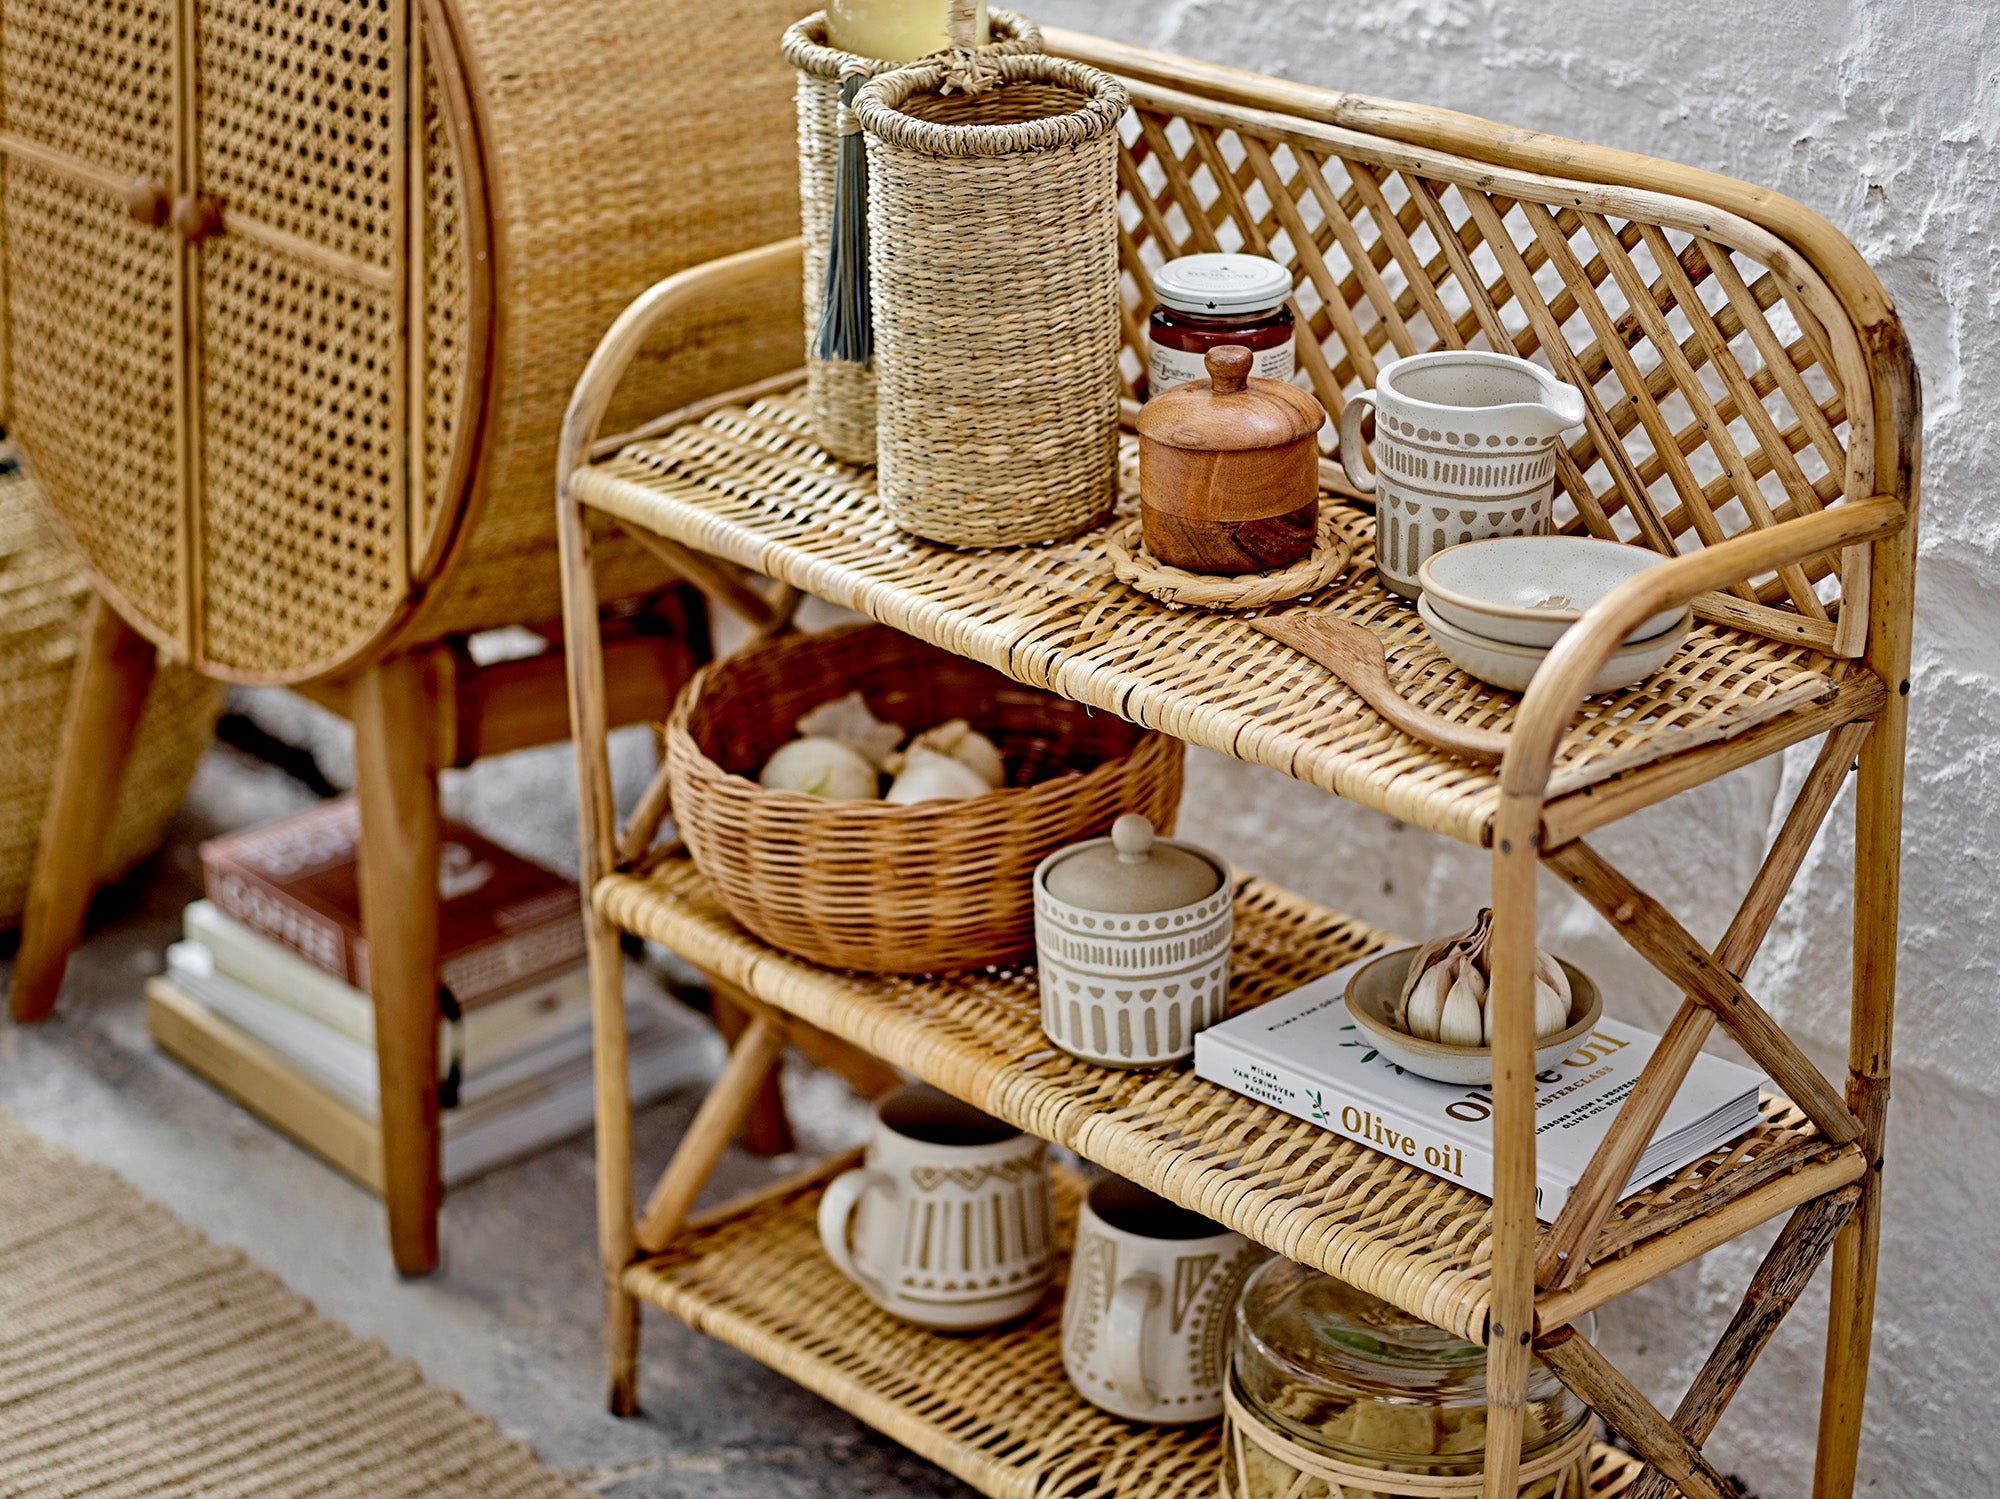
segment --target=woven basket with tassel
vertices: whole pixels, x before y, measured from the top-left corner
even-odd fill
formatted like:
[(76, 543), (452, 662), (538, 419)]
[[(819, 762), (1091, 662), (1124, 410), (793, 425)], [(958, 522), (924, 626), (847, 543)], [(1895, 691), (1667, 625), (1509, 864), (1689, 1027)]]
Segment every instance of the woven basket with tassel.
[[(831, 455), (856, 464), (876, 461), (875, 375), (867, 359), (825, 358), (816, 353), (836, 202), (837, 166), (842, 130), (842, 78), (869, 77), (907, 64), (868, 58), (830, 46), (825, 12), (817, 12), (788, 27), (783, 40), (784, 57), (797, 69), (798, 142), (804, 265), (807, 389), (816, 440)], [(1026, 17), (998, 8), (989, 12), (989, 42), (977, 50), (983, 56), (1040, 53), (1043, 44), (1040, 29)], [(865, 272), (850, 268), (847, 276), (857, 279)]]
[(973, 71), (931, 60), (876, 77), (859, 90), (854, 111), (867, 137), (873, 306), (878, 404), (878, 488), (885, 507), (902, 528), (929, 539), (964, 546), (1018, 545), (1066, 538), (1105, 515), (1113, 504), (1119, 400), (1117, 133), (1127, 92), (1113, 76), (1065, 59), (1032, 55), (999, 57)]

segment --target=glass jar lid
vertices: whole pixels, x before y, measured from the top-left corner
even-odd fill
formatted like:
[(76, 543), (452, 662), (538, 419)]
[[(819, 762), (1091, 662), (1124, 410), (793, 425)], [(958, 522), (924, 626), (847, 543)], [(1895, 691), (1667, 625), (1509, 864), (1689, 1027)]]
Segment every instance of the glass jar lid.
[[(1240, 1293), (1236, 1309), (1233, 1366), (1237, 1390), (1254, 1413), (1294, 1440), (1337, 1458), (1396, 1469), (1419, 1465), (1439, 1473), (1482, 1462), (1487, 1394), (1485, 1350), (1331, 1277), (1283, 1258), (1273, 1258), (1251, 1274)], [(1590, 1412), (1539, 1360), (1531, 1368), (1523, 1447), (1525, 1458), (1573, 1434)]]
[(1169, 308), (1189, 313), (1213, 315), (1268, 312), (1280, 306), (1292, 292), (1291, 276), (1284, 266), (1264, 256), (1226, 253), (1203, 253), (1176, 258), (1159, 267), (1152, 275), (1155, 298)]

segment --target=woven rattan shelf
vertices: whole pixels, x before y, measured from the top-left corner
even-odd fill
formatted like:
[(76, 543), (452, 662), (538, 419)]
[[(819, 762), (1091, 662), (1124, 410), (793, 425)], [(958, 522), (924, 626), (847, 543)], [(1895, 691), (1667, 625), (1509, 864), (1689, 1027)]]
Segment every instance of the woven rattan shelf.
[[(825, 1172), (695, 1224), (668, 1252), (625, 1269), (626, 1289), (787, 1375), (981, 1490), (1002, 1499), (1210, 1499), (1217, 1489), (1218, 1432), (1213, 1425), (1188, 1429), (1146, 1427), (1103, 1415), (1077, 1396), (1064, 1378), (1058, 1339), (1063, 1263), (1058, 1263), (1057, 1284), (1025, 1323), (979, 1336), (935, 1334), (904, 1323), (875, 1308), (821, 1253), (813, 1216)], [(1592, 1495), (1606, 1499), (1627, 1493), (1643, 1469), (1636, 1461), (1608, 1446), (1594, 1452)], [(1067, 1245), (1076, 1210), (1075, 1179), (1057, 1172), (1058, 1242)]]
[[(1459, 762), (1398, 732), (1331, 675), (1233, 615), (1172, 609), (1115, 581), (1100, 529), (1052, 547), (962, 552), (901, 533), (876, 499), (873, 471), (833, 462), (813, 444), (803, 395), (794, 393), (718, 412), (574, 476), (574, 493), (593, 508), (703, 552), (727, 558), (1035, 684), (1245, 760), (1267, 765), (1412, 823), (1477, 844), (1488, 843), (1499, 796), (1496, 771)], [(1633, 689), (1588, 703), (1569, 730), (1551, 782), (1550, 825), (1571, 836), (1644, 803), (1870, 711), (1883, 697), (1881, 682), (1859, 665), (1704, 622), (1666, 670)], [(1327, 591), (1315, 606), (1370, 625), (1386, 638), (1403, 691), (1426, 708), (1464, 722), (1506, 731), (1520, 699), (1483, 688), (1432, 647), (1414, 610), (1374, 580), (1372, 516), (1352, 506), (1339, 510), (1356, 553), (1349, 582)], [(1689, 761), (1690, 751), (1727, 740), (1729, 752)], [(1137, 503), (1128, 487), (1121, 515)]]
[[(1057, 1053), (1042, 1032), (1032, 967), (924, 980), (820, 969), (766, 947), (734, 924), (686, 860), (674, 857), (643, 876), (613, 875), (596, 886), (595, 905), (619, 928), (662, 942), (700, 968), (758, 999), (1297, 1259), (1320, 1267), (1476, 1342), (1486, 1335), (1490, 1202), (1476, 1194), (1195, 1077), (1186, 1066), (1155, 1073), (1111, 1071)], [(1673, 1234), (1733, 1203), (1738, 1231), (1861, 1175), (1860, 1153), (1828, 1144), (1783, 1101), (1767, 1100), (1766, 1121), (1743, 1141), (1622, 1204), (1590, 1256), (1609, 1272), (1600, 1290), (1591, 1271), (1559, 1295), (1570, 1308), (1590, 1306), (1713, 1245), (1709, 1233)], [(1238, 886), (1231, 994), (1235, 1010), (1264, 1002), (1394, 939), (1254, 877)], [(1649, 1240), (1647, 1254), (1619, 1259)]]
[[(974, 1430), (1040, 1436), (1031, 1403), (918, 1409), (892, 1385), (921, 1335), (869, 1352), (830, 1272), (795, 1238), (816, 1320), (788, 1328), (752, 1266), (787, 1235), (775, 1207), (675, 1242), (702, 1181), (792, 1042), (880, 1092), (892, 1063), (1275, 1248), (1487, 1346), (1486, 1499), (1515, 1496), (1530, 1363), (1538, 1355), (1651, 1465), (1639, 1493), (1728, 1499), (1701, 1447), (1822, 1260), (1832, 1261), (1825, 1383), (1813, 1484), (1817, 1499), (1849, 1499), (1858, 1461), (1877, 1247), (1898, 924), (1897, 872), (1914, 569), (1919, 394), (1902, 326), (1874, 274), (1842, 236), (1802, 204), (1692, 169), (1418, 106), (1331, 92), (1049, 29), (1049, 50), (1117, 73), (1133, 104), (1119, 126), (1117, 221), (1125, 397), (1142, 400), (1151, 270), (1183, 253), (1268, 254), (1291, 272), (1300, 377), (1336, 419), (1392, 357), (1470, 346), (1535, 359), (1583, 396), (1585, 428), (1557, 453), (1556, 525), (1662, 554), (1568, 631), (1519, 698), (1479, 687), (1433, 651), (1414, 612), (1375, 581), (1372, 520), (1322, 462), (1353, 560), (1346, 577), (1294, 607), (1352, 619), (1381, 637), (1400, 690), (1430, 712), (1506, 735), (1497, 769), (1472, 767), (1401, 736), (1320, 668), (1231, 614), (1167, 609), (1116, 581), (1100, 531), (1029, 550), (960, 552), (914, 540), (891, 525), (868, 473), (816, 449), (799, 395), (772, 380), (606, 440), (618, 386), (650, 335), (677, 317), (801, 275), (796, 241), (734, 256), (658, 284), (619, 317), (574, 391), (557, 475), (569, 652), (598, 1011), (601, 1224), (609, 1276), (607, 1351), (614, 1410), (633, 1408), (640, 1294), (684, 1313), (997, 1493), (1049, 1492), (990, 1462)], [(1189, 1075), (1096, 1069), (1057, 1053), (1040, 1031), (1031, 974), (996, 970), (929, 982), (824, 971), (759, 945), (733, 926), (687, 864), (651, 851), (669, 800), (659, 779), (619, 830), (604, 747), (606, 686), (596, 615), (605, 520), (647, 544), (766, 637), (811, 593), (1055, 693), (1318, 786), (1492, 852), (1495, 1178), (1490, 1202)], [(1542, 871), (1565, 879), (1684, 999), (1555, 1223), (1536, 1223), (1532, 965)], [(1592, 829), (1809, 738), (1821, 744), (1720, 942), (1699, 938), (1585, 840)], [(753, 1016), (673, 1162), (636, 1211), (617, 966), (620, 929), (661, 940), (704, 969)], [(1829, 1081), (1742, 983), (1851, 774), (1855, 881), (1848, 1070)], [(1574, 1325), (1579, 1314), (1782, 1213), (1786, 1221), (1676, 1411), (1658, 1411)], [(1619, 1194), (1714, 1027), (1723, 1027), (1785, 1095), (1743, 1143), (1627, 1201)], [(1383, 943), (1384, 936), (1252, 878), (1239, 884), (1233, 1004), (1254, 1005)], [(1653, 612), (1686, 604), (1700, 621), (1685, 647), (1646, 684), (1603, 698), (1584, 690), (1621, 640)], [(1122, 1473), (1090, 1494), (1162, 1492)]]

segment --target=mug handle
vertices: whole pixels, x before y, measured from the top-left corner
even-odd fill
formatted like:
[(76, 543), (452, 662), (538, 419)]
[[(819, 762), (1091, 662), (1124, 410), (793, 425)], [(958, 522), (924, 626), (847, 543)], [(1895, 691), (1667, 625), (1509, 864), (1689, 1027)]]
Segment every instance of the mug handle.
[(1373, 493), (1377, 487), (1377, 479), (1363, 460), (1363, 440), (1361, 434), (1361, 423), (1364, 415), (1376, 405), (1374, 393), (1368, 390), (1350, 398), (1343, 409), (1340, 422), (1339, 455), (1349, 481), (1362, 493)]
[(818, 1229), (823, 1248), (838, 1269), (878, 1302), (886, 1297), (885, 1287), (877, 1276), (861, 1268), (855, 1259), (849, 1243), (851, 1220), (863, 1196), (870, 1190), (879, 1189), (887, 1193), (893, 1202), (897, 1192), (896, 1178), (878, 1170), (858, 1168), (843, 1173), (829, 1184), (822, 1196), (818, 1211)]
[(1112, 1382), (1123, 1396), (1144, 1409), (1158, 1403), (1157, 1391), (1145, 1372), (1143, 1354), (1147, 1321), (1163, 1300), (1163, 1286), (1158, 1277), (1148, 1272), (1138, 1272), (1119, 1281), (1112, 1298), (1107, 1333), (1110, 1352)]

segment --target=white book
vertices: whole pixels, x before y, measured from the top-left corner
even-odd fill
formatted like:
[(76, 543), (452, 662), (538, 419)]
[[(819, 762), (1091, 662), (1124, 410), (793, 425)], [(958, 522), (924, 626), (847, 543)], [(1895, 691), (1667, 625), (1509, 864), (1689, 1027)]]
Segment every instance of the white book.
[[(1347, 1011), (1342, 995), (1357, 962), (1196, 1034), (1195, 1074), (1490, 1197), (1493, 1183), (1490, 1089), (1437, 1082), (1407, 1072), (1377, 1051)], [(1538, 1075), (1536, 1110), (1537, 1214), (1543, 1222), (1556, 1219), (1657, 1044), (1656, 1037), (1609, 1018), (1601, 1020), (1571, 1055)], [(1759, 1118), (1760, 1075), (1737, 1064), (1704, 1053), (1698, 1057), (1620, 1196), (1662, 1180), (1748, 1131)]]
[[(224, 974), (205, 945), (183, 940), (166, 949), (167, 973), (172, 982), (216, 1013), (270, 1047), (292, 1065), (360, 1113), (372, 1116), (378, 1112), (378, 1068), (375, 1050), (308, 1014)], [(459, 1105), (465, 1108), (589, 1058), (593, 1041), (587, 1007), (544, 1038), (542, 1046), (465, 1074), (459, 1086)], [(628, 1039), (631, 1045), (663, 1025), (671, 1003), (644, 971), (627, 964), (625, 974)]]
[[(371, 1050), (374, 1044), (374, 1009), (370, 995), (313, 965), (289, 948), (242, 923), (205, 899), (184, 908), (183, 937), (209, 951), (215, 973), (288, 1005)], [(549, 1044), (558, 1034), (588, 1031), (588, 969), (582, 965), (564, 974), (539, 981), (473, 1009), (457, 1025), (456, 1039), (448, 1026), (441, 1026), (440, 1050), (445, 1056), (462, 1047), (462, 1069), (469, 1077)]]

